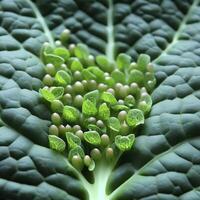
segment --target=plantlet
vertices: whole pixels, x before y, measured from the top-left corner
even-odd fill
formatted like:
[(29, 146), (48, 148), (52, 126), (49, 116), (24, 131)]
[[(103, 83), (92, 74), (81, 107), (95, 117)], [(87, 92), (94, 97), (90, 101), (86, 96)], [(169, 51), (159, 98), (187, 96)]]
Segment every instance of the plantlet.
[[(140, 54), (136, 63), (131, 62), (131, 57), (122, 53), (117, 56), (116, 62), (111, 62), (103, 55), (95, 57), (91, 56), (86, 45), (82, 44), (74, 45), (73, 52), (63, 46), (55, 47), (45, 44), (41, 52), (41, 56), (45, 65), (46, 75), (47, 78), (43, 80), (44, 88), (40, 89), (40, 93), (44, 99), (51, 103), (52, 115), (52, 124), (49, 129), (49, 140), (50, 148), (60, 151), (64, 151), (64, 146), (66, 146), (65, 153), (73, 166), (79, 170), (84, 170), (84, 164), (90, 172), (108, 157), (112, 162), (117, 159), (119, 153), (132, 149), (135, 141), (135, 133), (138, 126), (144, 123), (145, 114), (146, 116), (151, 108), (152, 102), (150, 94), (156, 82), (152, 69), (149, 67), (150, 63), (150, 57), (144, 54)], [(62, 137), (64, 132), (67, 137)], [(59, 126), (64, 127), (59, 130)], [(71, 127), (68, 131), (67, 127)]]

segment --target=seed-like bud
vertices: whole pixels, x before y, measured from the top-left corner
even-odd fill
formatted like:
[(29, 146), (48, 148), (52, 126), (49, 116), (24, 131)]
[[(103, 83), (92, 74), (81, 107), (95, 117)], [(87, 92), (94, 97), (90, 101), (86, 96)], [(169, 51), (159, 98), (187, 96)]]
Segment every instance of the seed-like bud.
[(74, 55), (74, 50), (76, 46), (75, 44), (70, 44), (69, 47), (70, 55)]
[(46, 73), (47, 73), (52, 76), (54, 76), (56, 72), (55, 67), (53, 64), (50, 63), (46, 65), (45, 69)]
[(114, 152), (112, 148), (110, 147), (106, 149), (106, 158), (109, 160), (113, 158), (114, 156)]
[(101, 137), (101, 143), (103, 146), (107, 146), (109, 144), (110, 140), (108, 135), (107, 134), (103, 134)]
[(89, 123), (94, 124), (96, 123), (96, 118), (94, 117), (89, 117), (88, 120)]
[(53, 81), (54, 81), (52, 77), (48, 74), (46, 74), (43, 79), (43, 83), (48, 86), (52, 86), (53, 85)]
[(71, 94), (73, 90), (72, 86), (71, 85), (67, 85), (65, 88), (65, 93), (70, 93)]
[(52, 124), (49, 128), (49, 133), (50, 135), (54, 135), (58, 136), (58, 131), (59, 133), (57, 126), (53, 125)]
[(73, 86), (74, 91), (77, 93), (82, 93), (84, 91), (84, 87), (82, 83), (79, 81), (75, 82), (75, 84)]
[(80, 95), (76, 95), (78, 96), (75, 96), (74, 100), (74, 104), (75, 106), (80, 108), (82, 105), (83, 101), (83, 97)]
[(151, 64), (150, 62), (147, 66), (147, 71), (152, 72), (154, 71), (153, 66), (152, 62)]
[(58, 125), (60, 125), (61, 121), (61, 118), (59, 114), (57, 113), (53, 113), (51, 116), (51, 122), (52, 120), (53, 124)]
[(93, 159), (95, 160), (99, 160), (101, 157), (101, 153), (99, 149), (98, 148), (94, 148), (91, 152), (90, 154)]
[(105, 84), (101, 83), (99, 84), (98, 85), (98, 90), (103, 91), (104, 91), (108, 88), (107, 87)]
[(128, 95), (129, 91), (129, 87), (130, 86), (126, 85), (120, 88), (119, 93), (120, 97), (124, 98)]
[(80, 125), (74, 125), (73, 128), (74, 132), (77, 132), (78, 130), (82, 130), (81, 129)]
[(96, 123), (99, 128), (103, 128), (105, 126), (102, 120), (97, 120), (97, 122)]
[(82, 80), (81, 82), (84, 87), (84, 89), (86, 89), (88, 85), (88, 82), (86, 80)]
[(107, 72), (105, 72), (104, 75), (104, 77), (109, 77), (111, 75)]
[(71, 132), (71, 128), (72, 129), (70, 125), (68, 124), (65, 126), (66, 132)]
[(75, 71), (73, 77), (74, 75), (74, 79), (78, 81), (79, 79), (79, 82), (82, 78), (81, 73), (80, 71)]
[(82, 141), (83, 140), (83, 136), (84, 134), (82, 130), (77, 130), (79, 131), (76, 131), (75, 135), (79, 137)]
[(62, 113), (64, 105), (63, 104), (60, 100), (55, 100), (51, 102), (51, 110), (54, 112)]
[(120, 131), (121, 135), (126, 135), (130, 132), (130, 128), (126, 123), (127, 122), (122, 123), (121, 126)]
[(60, 40), (61, 40), (63, 44), (67, 42), (69, 40), (70, 34), (70, 30), (69, 29), (65, 29), (61, 34), (60, 36)]
[(108, 90), (107, 88), (107, 92), (111, 93), (111, 94), (115, 95), (115, 90), (113, 88), (109, 88)]
[(124, 105), (124, 100), (120, 99), (118, 100), (118, 104), (123, 105)]
[(83, 161), (80, 156), (76, 155), (74, 157), (73, 155), (71, 162), (72, 164), (75, 168), (80, 170), (81, 169), (83, 165)]
[(115, 90), (120, 90), (122, 86), (123, 87), (124, 86), (120, 83), (116, 83), (115, 86)]
[(66, 94), (62, 97), (64, 104), (70, 105), (72, 102), (72, 96), (70, 94)]
[(142, 92), (140, 93), (147, 93), (147, 91), (145, 87), (142, 87), (140, 91)]
[(126, 119), (127, 112), (125, 111), (120, 111), (118, 115), (118, 119), (122, 122)]
[(91, 163), (91, 159), (89, 155), (85, 155), (84, 160), (84, 164), (88, 167)]
[(64, 136), (64, 135), (66, 131), (66, 127), (63, 125), (61, 125), (58, 127), (59, 131), (59, 135)]
[(56, 40), (58, 41), (55, 41), (55, 45), (58, 47), (62, 45), (61, 41), (60, 40)]
[(87, 65), (91, 66), (95, 64), (94, 60), (95, 62), (95, 60), (93, 55), (89, 55), (87, 61)]
[(97, 82), (94, 80), (89, 80), (87, 86), (88, 89), (91, 90), (95, 90), (97, 87)]
[(136, 94), (138, 92), (139, 88), (137, 83), (131, 83), (129, 91), (129, 94)]
[(134, 62), (132, 62), (129, 67), (129, 71), (134, 70), (132, 69), (137, 69), (137, 64)]
[(61, 70), (62, 70), (66, 71), (67, 69), (67, 65), (65, 64), (61, 64)]

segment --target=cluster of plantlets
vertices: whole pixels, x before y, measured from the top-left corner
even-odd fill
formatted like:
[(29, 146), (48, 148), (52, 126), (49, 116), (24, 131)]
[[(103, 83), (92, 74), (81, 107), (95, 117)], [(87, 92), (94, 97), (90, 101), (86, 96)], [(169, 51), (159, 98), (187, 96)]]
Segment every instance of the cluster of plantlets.
[[(139, 125), (144, 123), (144, 118), (151, 109), (152, 103), (150, 94), (156, 83), (149, 55), (141, 54), (136, 63), (131, 61), (131, 57), (122, 53), (118, 55), (115, 62), (109, 61), (106, 56), (100, 55), (95, 57), (89, 53), (88, 47), (83, 44), (71, 45), (66, 49), (59, 40), (55, 48), (45, 43), (42, 50), (41, 57), (45, 65), (46, 74), (43, 79), (44, 87), (39, 91), (42, 96), (49, 105), (52, 112), (51, 118), (52, 124), (49, 128), (49, 142), (50, 148), (66, 154), (73, 166), (80, 170), (87, 166), (89, 171), (93, 171), (98, 161), (104, 159), (111, 160), (121, 152), (127, 151), (131, 149), (134, 143), (136, 129)], [(66, 29), (61, 35), (61, 41), (66, 42), (69, 33)]]

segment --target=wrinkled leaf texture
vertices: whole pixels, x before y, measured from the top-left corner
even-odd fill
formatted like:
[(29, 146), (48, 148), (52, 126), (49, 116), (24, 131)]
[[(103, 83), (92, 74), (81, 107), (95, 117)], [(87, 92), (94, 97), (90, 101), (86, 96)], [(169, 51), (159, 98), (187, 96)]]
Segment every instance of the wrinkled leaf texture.
[(77, 43), (82, 42), (88, 45), (93, 54), (106, 54), (111, 60), (120, 52), (128, 53), (135, 60), (140, 53), (145, 53), (151, 56), (155, 65), (156, 76), (158, 84), (153, 93), (153, 108), (143, 127), (138, 133), (134, 150), (123, 155), (117, 164), (110, 177), (107, 184), (107, 190), (110, 195), (109, 200), (200, 200), (200, 194), (200, 44), (200, 0), (105, 0), (44, 0), (40, 1), (20, 0), (0, 0), (0, 111), (1, 115), (0, 140), (0, 199), (5, 200), (88, 200), (87, 190), (78, 178), (76, 171), (71, 166), (63, 156), (51, 151), (48, 147), (47, 133), (49, 124), (50, 114), (48, 109), (39, 97), (38, 90), (42, 85), (41, 80), (44, 74), (43, 65), (39, 58), (40, 46), (46, 41), (52, 43), (67, 26), (72, 32), (71, 42)]

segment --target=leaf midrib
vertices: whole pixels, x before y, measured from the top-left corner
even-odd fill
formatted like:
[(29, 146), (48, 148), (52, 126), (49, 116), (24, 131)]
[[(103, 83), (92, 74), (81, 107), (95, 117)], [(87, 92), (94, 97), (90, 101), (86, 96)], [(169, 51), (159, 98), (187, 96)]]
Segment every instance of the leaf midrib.
[(34, 13), (36, 18), (40, 23), (47, 38), (49, 43), (54, 47), (55, 46), (53, 37), (50, 30), (49, 29), (45, 20), (41, 14), (37, 6), (30, 0), (26, 0), (26, 1), (30, 6), (32, 9)]

